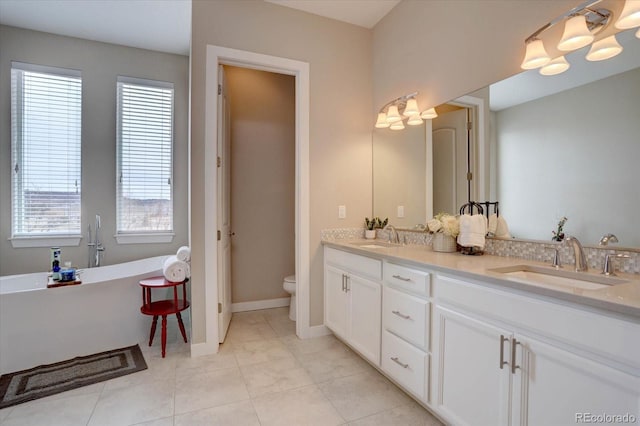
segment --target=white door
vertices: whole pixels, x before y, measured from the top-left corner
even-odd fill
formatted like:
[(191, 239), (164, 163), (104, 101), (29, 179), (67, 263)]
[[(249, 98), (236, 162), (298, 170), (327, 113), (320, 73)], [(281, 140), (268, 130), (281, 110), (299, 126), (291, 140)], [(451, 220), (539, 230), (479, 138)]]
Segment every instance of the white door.
[[(630, 416), (640, 419), (640, 377), (636, 377), (531, 338), (515, 335), (520, 342), (517, 346), (519, 365), (514, 377), (514, 396), (513, 425), (574, 425), (582, 423), (594, 423), (586, 417), (591, 415)], [(602, 421), (597, 423), (626, 423), (621, 419), (617, 421)]]
[(231, 306), (231, 236), (232, 235), (230, 217), (230, 160), (229, 156), (230, 150), (230, 108), (227, 101), (223, 66), (219, 66), (219, 76), (218, 117), (217, 156), (218, 166), (217, 170), (218, 190), (217, 208), (218, 222), (217, 228), (219, 233), (218, 244), (218, 295), (219, 305), (218, 310), (219, 316), (218, 321), (219, 327), (218, 334), (220, 344), (224, 341), (232, 317)]
[(510, 358), (510, 345), (511, 335), (506, 331), (489, 324), (443, 308), (437, 305), (434, 309), (434, 336), (435, 400), (436, 407), (451, 424), (462, 426), (468, 425), (493, 426), (508, 425), (509, 419), (511, 373), (508, 365), (502, 365), (501, 361), (509, 362)]
[[(475, 185), (472, 180), (469, 191), (467, 171), (472, 171), (475, 163), (474, 158), (474, 152), (472, 140), (470, 140), (471, 133), (467, 129), (467, 123), (472, 117), (471, 111), (463, 107), (442, 114), (433, 120), (432, 129), (434, 132), (442, 128), (455, 129), (455, 164), (454, 168), (456, 173), (455, 186), (456, 199), (454, 200), (456, 207), (453, 213), (457, 213), (458, 209), (470, 199), (475, 201)], [(440, 183), (434, 182), (434, 193)], [(434, 207), (434, 213), (439, 213), (437, 212)], [(468, 170), (468, 161), (470, 164)]]
[(450, 128), (442, 128), (433, 131), (433, 210), (435, 214), (442, 213), (457, 214), (459, 208), (457, 196), (456, 137), (456, 129)]
[(358, 351), (376, 365), (380, 365), (381, 329), (381, 315), (382, 293), (381, 284), (353, 275), (349, 275), (347, 279), (347, 284), (346, 289), (349, 299), (350, 308), (349, 311), (349, 341)]

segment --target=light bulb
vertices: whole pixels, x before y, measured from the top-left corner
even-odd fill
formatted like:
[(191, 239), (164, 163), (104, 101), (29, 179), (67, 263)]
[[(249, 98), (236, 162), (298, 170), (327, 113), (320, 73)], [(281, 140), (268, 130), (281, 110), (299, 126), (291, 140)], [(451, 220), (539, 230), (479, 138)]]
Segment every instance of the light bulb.
[(587, 27), (586, 19), (584, 15), (576, 15), (566, 21), (564, 31), (561, 39), (557, 46), (560, 51), (570, 51), (578, 49), (587, 45), (593, 41), (594, 37)]
[(433, 119), (437, 117), (438, 115), (434, 108), (429, 108), (421, 113), (421, 118), (424, 119)]
[(569, 69), (570, 65), (567, 61), (563, 55), (559, 57), (554, 59), (540, 69), (539, 72), (541, 75), (550, 76), (559, 74)]
[(385, 113), (381, 111), (378, 115), (377, 120), (375, 126), (377, 128), (385, 128), (389, 127), (390, 124), (387, 122), (387, 118)]
[(534, 69), (547, 64), (551, 59), (545, 49), (542, 40), (536, 39), (526, 44), (526, 48), (525, 57), (521, 65), (521, 69)]
[(402, 118), (399, 113), (397, 105), (390, 105), (388, 109), (386, 116), (386, 121), (391, 124), (396, 122), (401, 121)]
[(419, 114), (419, 111), (416, 99), (415, 98), (411, 98), (406, 101), (406, 106), (403, 112), (403, 115), (409, 117)]
[(617, 55), (622, 52), (623, 48), (618, 42), (614, 34), (601, 40), (594, 42), (586, 56), (586, 59), (590, 61), (599, 61), (608, 59), (613, 57)]
[(619, 29), (628, 29), (633, 28), (640, 25), (640, 0), (626, 0), (622, 11), (619, 18), (615, 23), (615, 27)]

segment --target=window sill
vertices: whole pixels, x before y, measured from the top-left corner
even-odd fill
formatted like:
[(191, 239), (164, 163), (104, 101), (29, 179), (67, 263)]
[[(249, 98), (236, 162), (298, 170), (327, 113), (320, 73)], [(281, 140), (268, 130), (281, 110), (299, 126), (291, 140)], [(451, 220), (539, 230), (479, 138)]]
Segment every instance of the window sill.
[(56, 235), (52, 236), (23, 236), (13, 237), (9, 239), (11, 242), (13, 248), (24, 248), (47, 247), (58, 247), (79, 246), (82, 236), (80, 235)]
[(152, 234), (116, 234), (115, 237), (118, 244), (143, 244), (166, 243), (171, 243), (175, 234), (173, 233), (154, 233)]

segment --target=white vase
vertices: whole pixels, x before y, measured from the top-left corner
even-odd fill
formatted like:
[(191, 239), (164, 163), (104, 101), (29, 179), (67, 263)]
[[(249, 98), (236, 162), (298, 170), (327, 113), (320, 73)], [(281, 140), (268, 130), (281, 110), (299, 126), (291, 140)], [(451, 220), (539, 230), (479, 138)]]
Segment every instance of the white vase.
[(435, 233), (432, 241), (433, 251), (440, 252), (456, 252), (457, 247), (455, 238), (451, 236), (448, 236), (442, 233)]
[(375, 239), (376, 237), (376, 230), (374, 229), (372, 230), (365, 230), (365, 238), (368, 239)]

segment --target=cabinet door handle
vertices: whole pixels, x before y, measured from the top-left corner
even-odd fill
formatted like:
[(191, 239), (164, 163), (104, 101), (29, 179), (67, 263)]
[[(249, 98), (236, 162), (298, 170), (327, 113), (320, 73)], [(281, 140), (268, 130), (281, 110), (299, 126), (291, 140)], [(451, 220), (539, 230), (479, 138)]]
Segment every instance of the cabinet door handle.
[(409, 315), (405, 315), (396, 310), (395, 309), (392, 313), (406, 320), (411, 319), (411, 317)]
[(508, 362), (504, 361), (504, 342), (510, 340), (502, 335), (500, 337), (500, 355), (499, 368), (502, 369), (504, 365), (508, 365)]
[(396, 274), (397, 275), (393, 275), (392, 277), (399, 280), (407, 282), (412, 280), (410, 278), (406, 278)]
[(346, 275), (344, 274), (342, 274), (342, 290), (344, 293), (346, 286)]
[(345, 286), (346, 292), (349, 292), (350, 290), (350, 277), (349, 275), (345, 275)]
[(394, 362), (402, 367), (402, 368), (406, 369), (410, 366), (407, 364), (405, 364), (399, 361), (398, 357), (391, 357), (390, 359)]
[(511, 346), (511, 373), (514, 374), (516, 373), (516, 369), (518, 369), (521, 367), (516, 364), (516, 346), (521, 343), (517, 341), (514, 336)]

